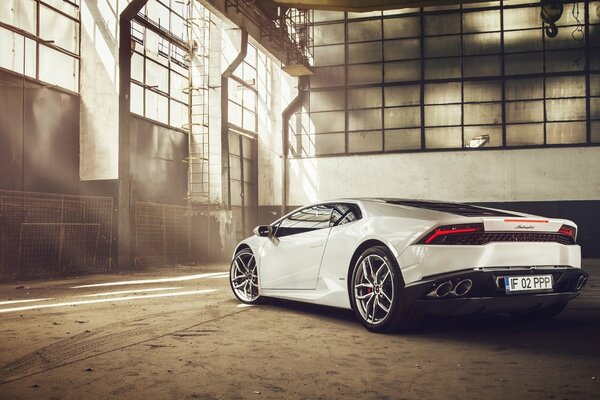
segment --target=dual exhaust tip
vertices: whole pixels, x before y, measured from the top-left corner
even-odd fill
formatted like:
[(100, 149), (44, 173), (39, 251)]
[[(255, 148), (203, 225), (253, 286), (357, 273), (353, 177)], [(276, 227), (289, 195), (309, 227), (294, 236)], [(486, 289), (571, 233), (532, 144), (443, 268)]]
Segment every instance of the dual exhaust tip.
[(450, 281), (443, 282), (433, 289), (428, 295), (428, 297), (439, 298), (443, 298), (452, 295), (457, 297), (461, 297), (468, 293), (471, 289), (473, 285), (472, 279), (462, 279), (455, 285)]

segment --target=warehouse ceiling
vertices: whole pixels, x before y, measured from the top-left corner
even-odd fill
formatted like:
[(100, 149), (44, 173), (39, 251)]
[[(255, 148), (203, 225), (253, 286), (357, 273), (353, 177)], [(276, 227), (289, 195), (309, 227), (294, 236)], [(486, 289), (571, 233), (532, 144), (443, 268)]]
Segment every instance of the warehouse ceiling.
[(372, 0), (366, 1), (362, 0), (263, 0), (256, 3), (269, 3), (272, 1), (280, 5), (302, 9), (312, 9), (338, 11), (357, 12), (364, 12), (380, 10), (385, 10), (405, 8), (426, 7), (479, 2), (482, 0)]

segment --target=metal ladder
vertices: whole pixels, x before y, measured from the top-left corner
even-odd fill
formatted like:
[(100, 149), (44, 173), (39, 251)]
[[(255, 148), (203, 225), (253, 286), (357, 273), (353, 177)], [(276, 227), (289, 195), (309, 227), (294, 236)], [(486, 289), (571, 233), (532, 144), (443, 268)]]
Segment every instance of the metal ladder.
[(189, 64), (188, 77), (188, 86), (182, 90), (188, 97), (188, 122), (181, 127), (189, 134), (188, 156), (185, 160), (188, 164), (188, 204), (208, 204), (210, 200), (209, 195), (210, 180), (208, 156), (209, 152), (209, 108), (208, 101), (209, 49), (210, 13), (198, 0), (187, 0), (188, 14), (185, 22), (188, 34), (188, 51), (187, 56)]

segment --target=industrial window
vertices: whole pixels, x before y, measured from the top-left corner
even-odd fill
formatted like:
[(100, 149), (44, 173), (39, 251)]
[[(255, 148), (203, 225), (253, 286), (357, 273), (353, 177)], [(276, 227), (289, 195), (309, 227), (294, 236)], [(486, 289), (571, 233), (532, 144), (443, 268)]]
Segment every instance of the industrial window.
[(3, 51), (0, 55), (0, 67), (75, 92), (79, 91), (80, 33), (80, 23), (79, 0), (64, 1), (50, 0), (2, 0), (0, 4), (0, 47)]
[(294, 136), (290, 140), (293, 155), (298, 157), (395, 151), (422, 151), (437, 149), (511, 148), (529, 146), (582, 145), (600, 144), (600, 2), (565, 2), (557, 37), (549, 38), (544, 35), (538, 4), (520, 1), (495, 1), (457, 6), (395, 10), (362, 14), (313, 11), (315, 73), (310, 79), (309, 99), (305, 109), (294, 118)]
[(182, 129), (188, 120), (187, 110), (188, 70), (185, 44), (187, 40), (187, 31), (185, 25), (186, 7), (174, 0), (157, 0), (149, 2), (132, 22), (132, 43), (133, 51), (131, 61), (131, 95), (130, 110), (134, 113), (177, 129)]
[(229, 83), (229, 123), (237, 128), (254, 134), (258, 133), (258, 123), (259, 87), (261, 95), (266, 94), (268, 75), (267, 63), (266, 56), (251, 44), (248, 44), (247, 53), (244, 59), (234, 72)]

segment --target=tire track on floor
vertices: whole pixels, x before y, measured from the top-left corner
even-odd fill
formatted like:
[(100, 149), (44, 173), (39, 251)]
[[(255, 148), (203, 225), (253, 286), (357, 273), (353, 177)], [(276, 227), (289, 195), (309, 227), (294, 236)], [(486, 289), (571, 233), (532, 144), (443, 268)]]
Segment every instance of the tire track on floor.
[[(226, 306), (229, 301), (206, 304), (202, 311), (206, 312), (199, 315), (197, 309), (175, 315), (164, 312), (146, 315), (142, 317), (107, 325), (93, 332), (85, 332), (51, 344), (0, 367), (0, 386), (7, 383), (80, 361), (150, 341), (198, 327), (204, 324), (228, 317), (248, 310), (249, 308), (236, 309), (231, 313), (231, 308)], [(148, 327), (140, 327), (139, 323), (153, 318), (165, 319), (162, 321), (152, 321)], [(199, 322), (189, 322), (202, 317), (206, 318)]]

